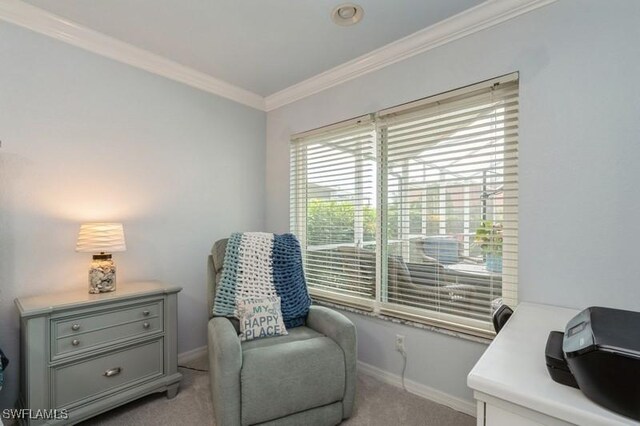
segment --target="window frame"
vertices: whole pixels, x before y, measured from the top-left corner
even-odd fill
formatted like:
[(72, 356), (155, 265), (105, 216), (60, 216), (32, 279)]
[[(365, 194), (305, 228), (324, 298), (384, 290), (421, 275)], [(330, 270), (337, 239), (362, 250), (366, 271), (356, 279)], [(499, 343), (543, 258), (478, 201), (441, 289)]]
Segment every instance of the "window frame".
[[(519, 85), (519, 72), (506, 75), (390, 108), (342, 122), (298, 134), (292, 136), (290, 142), (290, 153), (295, 152), (295, 142), (303, 138), (330, 132), (366, 121), (373, 123), (375, 130), (375, 156), (376, 180), (374, 189), (376, 194), (375, 287), (373, 300), (350, 296), (312, 287), (308, 288), (312, 296), (337, 304), (374, 312), (374, 314), (398, 318), (484, 338), (492, 338), (495, 334), (490, 327), (490, 322), (434, 310), (429, 307), (419, 308), (389, 302), (388, 293), (388, 195), (388, 145), (385, 135), (387, 125), (384, 118), (399, 114), (403, 115), (413, 110), (418, 111), (428, 105), (466, 95), (478, 90), (495, 87), (501, 84), (515, 82)], [(299, 238), (303, 247), (303, 255), (306, 255), (306, 225), (307, 215), (306, 208), (299, 211), (301, 204), (300, 184), (296, 180), (301, 178), (300, 170), (295, 170), (292, 163), (290, 189), (291, 229)], [(506, 284), (510, 291), (505, 297), (505, 282), (503, 278), (501, 292), (504, 303), (515, 306), (517, 302), (518, 281), (517, 277), (518, 265), (518, 206), (516, 201), (515, 210), (508, 213), (512, 219), (515, 218), (515, 231), (504, 236), (514, 242), (515, 251), (505, 264), (507, 269), (513, 274)], [(504, 168), (513, 167), (517, 177), (518, 169), (517, 159), (504, 159)], [(518, 184), (516, 180), (508, 190), (518, 195)], [(516, 149), (518, 145), (517, 128), (514, 141)], [(296, 165), (301, 165), (300, 158), (296, 158)], [(308, 201), (308, 196), (303, 196), (305, 205)], [(505, 277), (503, 269), (500, 277)], [(356, 224), (354, 218), (354, 234)]]

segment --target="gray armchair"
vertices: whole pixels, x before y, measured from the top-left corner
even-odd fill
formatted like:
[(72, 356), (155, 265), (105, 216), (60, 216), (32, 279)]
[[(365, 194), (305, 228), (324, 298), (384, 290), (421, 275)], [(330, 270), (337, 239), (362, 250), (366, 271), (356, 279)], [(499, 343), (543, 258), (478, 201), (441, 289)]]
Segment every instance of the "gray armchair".
[(214, 414), (217, 426), (276, 425), (334, 425), (351, 416), (354, 404), (356, 376), (356, 333), (354, 325), (343, 315), (325, 307), (311, 306), (305, 326), (289, 329), (289, 335), (241, 342), (238, 336), (238, 324), (236, 320), (220, 317), (212, 317), (213, 303), (216, 287), (220, 279), (227, 239), (215, 242), (208, 260), (208, 293), (209, 309), (208, 340), (210, 380)]

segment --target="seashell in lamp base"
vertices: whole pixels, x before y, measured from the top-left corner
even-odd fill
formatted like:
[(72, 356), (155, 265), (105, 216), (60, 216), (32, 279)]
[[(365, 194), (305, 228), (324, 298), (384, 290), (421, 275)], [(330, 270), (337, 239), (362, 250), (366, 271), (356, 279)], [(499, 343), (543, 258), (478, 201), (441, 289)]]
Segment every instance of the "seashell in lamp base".
[(89, 270), (89, 275), (88, 279), (89, 283), (89, 293), (96, 294), (98, 293), (111, 292), (116, 290), (116, 267), (111, 257), (111, 254), (100, 254), (98, 255), (94, 255)]

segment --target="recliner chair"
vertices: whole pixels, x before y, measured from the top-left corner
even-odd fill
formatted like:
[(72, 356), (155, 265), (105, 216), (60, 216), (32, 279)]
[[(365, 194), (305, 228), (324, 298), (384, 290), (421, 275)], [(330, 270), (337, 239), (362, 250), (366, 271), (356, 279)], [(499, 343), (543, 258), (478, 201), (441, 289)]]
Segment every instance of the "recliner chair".
[(354, 404), (356, 379), (356, 330), (350, 320), (336, 311), (316, 305), (311, 306), (304, 326), (289, 329), (288, 335), (241, 342), (238, 333), (238, 321), (222, 317), (212, 317), (216, 287), (220, 280), (227, 240), (215, 242), (208, 260), (208, 290), (209, 316), (208, 331), (209, 371), (214, 413), (217, 426), (279, 425), (334, 425), (351, 416)]

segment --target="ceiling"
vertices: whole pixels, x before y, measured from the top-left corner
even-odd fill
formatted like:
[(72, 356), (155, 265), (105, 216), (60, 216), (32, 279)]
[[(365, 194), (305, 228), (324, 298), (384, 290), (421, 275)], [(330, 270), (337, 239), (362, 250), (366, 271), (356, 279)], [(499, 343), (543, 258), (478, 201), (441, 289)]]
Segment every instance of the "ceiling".
[(98, 1), (76, 0), (24, 0), (28, 3), (75, 22), (261, 95), (267, 96), (461, 12), (482, 2), (482, 0), (355, 0), (365, 9), (364, 19), (353, 27), (341, 27), (331, 22), (330, 13), (334, 7), (348, 1), (332, 0), (108, 0)]

